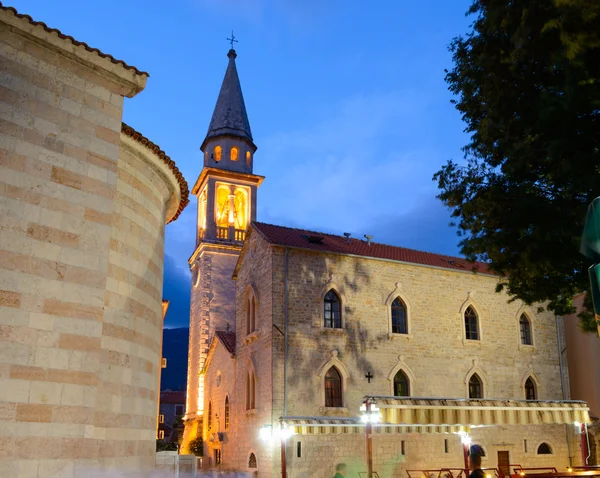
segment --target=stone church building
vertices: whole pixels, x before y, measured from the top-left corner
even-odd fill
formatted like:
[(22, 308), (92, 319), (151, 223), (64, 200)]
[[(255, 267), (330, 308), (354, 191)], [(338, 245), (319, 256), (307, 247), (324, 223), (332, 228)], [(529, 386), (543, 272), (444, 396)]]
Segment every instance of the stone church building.
[[(338, 236), (256, 222), (257, 189), (263, 178), (253, 173), (255, 147), (235, 65), (236, 52), (229, 50), (229, 63), (206, 138), (202, 144), (205, 165), (192, 191), (198, 199), (197, 247), (191, 257), (192, 293), (185, 445), (198, 436), (204, 439), (204, 466), (249, 471), (262, 476), (280, 476), (283, 465), (290, 477), (331, 477), (337, 463), (346, 463), (351, 477), (367, 471), (368, 455), (378, 476), (405, 476), (406, 469), (463, 468), (465, 451), (472, 442), (484, 449), (483, 467), (499, 467), (504, 474), (515, 467), (572, 466), (583, 462), (579, 431), (589, 419), (586, 403), (568, 401), (568, 374), (560, 358), (564, 343), (561, 320), (548, 312), (539, 312), (494, 291), (499, 279), (483, 263), (471, 264), (456, 258), (376, 243), (369, 237)], [(366, 453), (366, 432), (370, 436), (371, 454)]]

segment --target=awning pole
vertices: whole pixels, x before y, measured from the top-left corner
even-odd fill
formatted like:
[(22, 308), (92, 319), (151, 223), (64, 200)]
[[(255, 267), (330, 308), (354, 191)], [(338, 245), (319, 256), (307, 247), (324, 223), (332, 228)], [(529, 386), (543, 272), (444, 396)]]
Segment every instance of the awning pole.
[(464, 461), (465, 477), (469, 475), (469, 459), (468, 461), (469, 453), (469, 444), (465, 442), (463, 442), (463, 453)]
[(581, 423), (580, 428), (582, 463), (584, 466), (588, 464), (588, 459), (590, 454), (589, 452), (589, 448), (587, 428), (587, 423)]
[(366, 441), (367, 463), (367, 469), (368, 467), (367, 476), (369, 478), (373, 478), (372, 452), (372, 425), (370, 420), (371, 416), (371, 404), (368, 398), (365, 400), (366, 408), (367, 420), (365, 425), (366, 435)]

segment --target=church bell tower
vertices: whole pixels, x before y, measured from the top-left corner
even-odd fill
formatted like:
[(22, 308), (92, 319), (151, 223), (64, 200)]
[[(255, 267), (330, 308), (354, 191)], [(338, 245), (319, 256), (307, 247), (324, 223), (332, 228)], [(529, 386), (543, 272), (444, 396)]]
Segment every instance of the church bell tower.
[(253, 174), (254, 154), (257, 148), (254, 144), (235, 62), (237, 55), (234, 49), (228, 51), (228, 65), (206, 136), (200, 148), (203, 154), (203, 168), (192, 190), (198, 201), (196, 236), (196, 248), (188, 261), (192, 275), (188, 364), (187, 399), (185, 421), (184, 447), (197, 436), (201, 436), (201, 425), (204, 406), (204, 384), (202, 372), (208, 351), (209, 344), (216, 331), (235, 331), (235, 285), (232, 276), (248, 227), (256, 218), (256, 201), (257, 189), (264, 178)]

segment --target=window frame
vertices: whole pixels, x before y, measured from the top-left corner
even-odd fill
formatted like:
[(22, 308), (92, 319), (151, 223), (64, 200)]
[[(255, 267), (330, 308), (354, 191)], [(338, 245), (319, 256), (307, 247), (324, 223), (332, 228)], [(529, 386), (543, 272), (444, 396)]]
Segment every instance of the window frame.
[(224, 430), (228, 430), (230, 425), (230, 406), (229, 395), (226, 395), (225, 399), (224, 408)]
[[(344, 408), (344, 383), (343, 376), (339, 369), (335, 365), (331, 365), (325, 373), (324, 378), (325, 408)], [(328, 387), (328, 381), (330, 384), (332, 380), (337, 381), (337, 388)], [(330, 377), (329, 374), (333, 371), (338, 377)], [(331, 389), (335, 393), (328, 393)]]
[[(393, 382), (392, 380), (393, 388), (393, 394), (394, 396), (403, 397), (410, 397), (411, 395), (411, 381), (407, 373), (401, 368), (394, 374)], [(401, 383), (396, 381), (396, 377), (400, 376), (399, 375), (405, 379), (406, 385), (407, 394), (403, 395), (400, 395), (396, 394), (396, 383)]]
[(207, 416), (208, 414), (207, 421), (207, 429), (209, 432), (212, 428), (212, 400), (209, 400), (207, 410)]
[[(396, 296), (392, 301), (390, 305), (390, 334), (395, 335), (407, 336), (410, 332), (409, 328), (408, 313), (408, 306), (401, 296)], [(394, 329), (395, 324), (394, 323), (394, 310), (403, 310), (403, 317), (402, 317), (404, 328), (404, 332), (400, 331), (396, 331)], [(401, 331), (402, 327), (399, 327)]]
[[(471, 400), (483, 399), (485, 395), (484, 383), (480, 375), (476, 371), (470, 375), (467, 383), (468, 397)], [(479, 391), (479, 396), (475, 397), (471, 395), (472, 380), (476, 380), (478, 385)]]
[[(473, 343), (482, 341), (481, 340), (480, 316), (477, 310), (473, 304), (468, 304), (465, 308), (462, 314), (464, 336), (463, 336), (466, 341)], [(475, 338), (469, 337), (473, 332), (473, 328), (470, 321), (474, 320), (475, 324)]]
[[(536, 382), (530, 375), (525, 381), (524, 385), (525, 399), (526, 400), (538, 400), (538, 387)], [(528, 398), (528, 384), (531, 384), (531, 388), (533, 391), (533, 398)]]
[[(321, 326), (326, 329), (343, 329), (342, 298), (335, 288), (332, 287), (324, 294), (322, 303), (323, 319)], [(334, 314), (333, 306), (336, 302), (332, 300), (333, 296), (337, 301), (337, 321)], [(327, 304), (331, 304), (329, 312), (327, 309)], [(328, 311), (330, 315), (329, 319), (327, 315)], [(328, 321), (332, 324), (327, 326)]]

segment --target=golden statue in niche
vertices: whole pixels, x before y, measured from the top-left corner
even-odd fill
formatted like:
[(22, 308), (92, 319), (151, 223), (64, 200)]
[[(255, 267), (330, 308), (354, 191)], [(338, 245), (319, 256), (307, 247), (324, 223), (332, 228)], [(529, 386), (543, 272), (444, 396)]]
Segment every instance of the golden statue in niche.
[(235, 188), (233, 195), (229, 186), (223, 185), (219, 185), (216, 194), (216, 223), (217, 227), (226, 227), (233, 226), (237, 229), (245, 230), (247, 226), (247, 202), (248, 194), (245, 188)]

